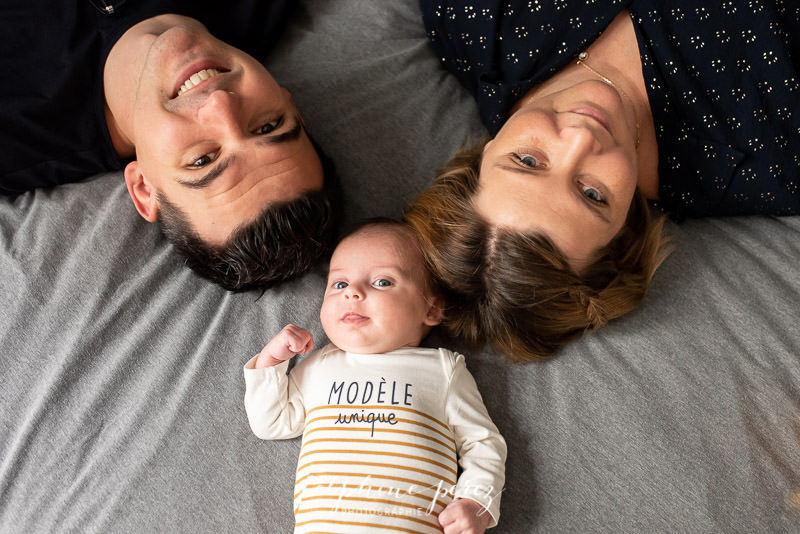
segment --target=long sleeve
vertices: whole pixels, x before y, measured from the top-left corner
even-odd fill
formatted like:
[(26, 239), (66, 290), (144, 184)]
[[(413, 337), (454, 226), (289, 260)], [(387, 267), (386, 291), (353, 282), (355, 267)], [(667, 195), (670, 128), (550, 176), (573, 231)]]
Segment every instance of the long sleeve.
[(254, 368), (255, 357), (244, 366), (244, 374), (246, 389), (244, 402), (249, 424), (255, 435), (262, 439), (286, 439), (296, 437), (302, 433), (305, 420), (305, 408), (302, 394), (293, 379), (287, 375), (288, 361), (276, 366), (258, 369)]
[(505, 480), (506, 443), (489, 416), (474, 379), (466, 367), (463, 356), (457, 355), (445, 407), (448, 420), (454, 432), (457, 451), (462, 472), (458, 479), (455, 492), (455, 498), (469, 498), (483, 505), (491, 515), (489, 527), (495, 526), (499, 518), (500, 500)]

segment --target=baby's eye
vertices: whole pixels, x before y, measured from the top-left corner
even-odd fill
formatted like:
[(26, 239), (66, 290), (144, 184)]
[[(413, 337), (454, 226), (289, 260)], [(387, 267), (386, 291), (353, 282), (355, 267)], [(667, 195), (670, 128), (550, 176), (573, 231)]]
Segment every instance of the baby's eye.
[(393, 285), (392, 282), (386, 279), (377, 279), (372, 285), (377, 288), (384, 288), (389, 287)]
[(348, 283), (343, 281), (337, 281), (332, 284), (333, 289), (340, 289), (338, 290), (345, 289), (348, 285)]

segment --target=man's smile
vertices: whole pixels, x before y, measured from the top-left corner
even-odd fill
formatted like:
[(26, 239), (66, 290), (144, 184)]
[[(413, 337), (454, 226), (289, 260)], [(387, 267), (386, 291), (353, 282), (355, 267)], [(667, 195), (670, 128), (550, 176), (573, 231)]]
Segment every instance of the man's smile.
[(187, 91), (198, 85), (202, 82), (210, 78), (212, 78), (220, 74), (220, 71), (214, 68), (203, 69), (189, 76), (180, 87), (177, 92), (177, 96), (180, 96)]

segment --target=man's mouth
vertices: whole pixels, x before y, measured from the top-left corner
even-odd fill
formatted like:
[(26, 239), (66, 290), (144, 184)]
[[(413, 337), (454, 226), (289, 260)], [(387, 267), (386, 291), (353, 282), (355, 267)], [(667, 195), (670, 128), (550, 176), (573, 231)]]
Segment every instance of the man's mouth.
[(176, 96), (180, 96), (186, 92), (199, 85), (203, 82), (219, 75), (222, 71), (215, 68), (205, 68), (207, 69), (202, 69), (188, 76), (179, 88), (177, 92)]

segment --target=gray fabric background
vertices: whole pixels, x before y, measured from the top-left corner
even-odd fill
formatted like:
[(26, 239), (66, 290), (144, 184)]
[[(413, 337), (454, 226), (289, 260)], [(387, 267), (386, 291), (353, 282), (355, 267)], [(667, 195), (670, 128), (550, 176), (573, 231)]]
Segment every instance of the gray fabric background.
[[(0, 532), (291, 532), (292, 494), (299, 440), (262, 442), (250, 434), (243, 408), (242, 365), (288, 321), (303, 325), (324, 343), (318, 317), (325, 268), (267, 293), (230, 294), (199, 279), (181, 265), (155, 227), (138, 218), (119, 174), (0, 201)], [(679, 247), (659, 271), (642, 307), (598, 333), (588, 334), (549, 362), (510, 366), (488, 350), (466, 355), (490, 412), (509, 444), (506, 486), (497, 533), (556, 532), (800, 532), (800, 454), (800, 217), (701, 220), (671, 227)], [(429, 52), (415, 0), (304, 0), (279, 50), (266, 62), (278, 79), (291, 90), (314, 136), (336, 161), (342, 177), (349, 222), (368, 215), (397, 215), (460, 144), (483, 135), (473, 102)]]

